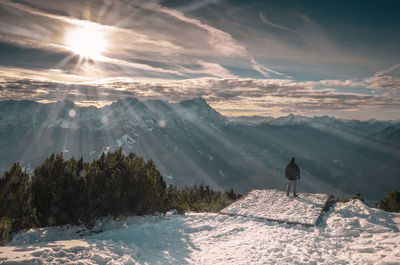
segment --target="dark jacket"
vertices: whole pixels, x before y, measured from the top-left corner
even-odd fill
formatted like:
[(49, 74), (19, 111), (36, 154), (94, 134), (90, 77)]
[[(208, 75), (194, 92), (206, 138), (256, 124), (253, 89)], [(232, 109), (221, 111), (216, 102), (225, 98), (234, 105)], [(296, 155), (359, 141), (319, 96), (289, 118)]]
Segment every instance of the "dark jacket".
[(294, 159), (292, 159), (290, 163), (286, 166), (285, 173), (286, 178), (289, 180), (295, 180), (300, 179), (300, 170), (296, 163), (295, 165)]

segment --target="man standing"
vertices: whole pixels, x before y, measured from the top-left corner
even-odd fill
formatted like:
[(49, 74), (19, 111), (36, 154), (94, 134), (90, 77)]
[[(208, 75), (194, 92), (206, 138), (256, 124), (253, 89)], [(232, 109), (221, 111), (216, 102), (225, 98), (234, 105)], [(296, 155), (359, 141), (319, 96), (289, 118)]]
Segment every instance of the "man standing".
[(289, 164), (286, 166), (285, 173), (287, 181), (287, 186), (286, 195), (289, 196), (290, 188), (291, 184), (293, 187), (293, 196), (296, 197), (297, 197), (296, 190), (296, 181), (299, 180), (300, 180), (300, 170), (297, 164), (295, 164), (295, 159), (296, 158), (292, 157)]

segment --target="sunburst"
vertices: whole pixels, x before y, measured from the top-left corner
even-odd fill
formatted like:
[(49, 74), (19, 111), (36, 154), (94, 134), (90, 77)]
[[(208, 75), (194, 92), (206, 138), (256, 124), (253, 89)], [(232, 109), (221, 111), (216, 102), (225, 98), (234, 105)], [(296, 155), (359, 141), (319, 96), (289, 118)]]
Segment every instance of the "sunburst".
[(67, 48), (76, 54), (82, 57), (87, 58), (94, 59), (94, 60), (102, 58), (102, 52), (104, 52), (106, 45), (106, 40), (102, 32), (96, 27), (91, 25), (87, 25), (87, 26), (76, 28), (66, 33), (65, 37), (65, 41)]

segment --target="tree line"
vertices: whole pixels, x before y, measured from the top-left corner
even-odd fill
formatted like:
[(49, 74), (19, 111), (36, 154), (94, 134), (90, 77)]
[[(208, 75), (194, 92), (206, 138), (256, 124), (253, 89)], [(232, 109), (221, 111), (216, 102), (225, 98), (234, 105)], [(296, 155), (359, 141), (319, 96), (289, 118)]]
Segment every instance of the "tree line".
[(213, 190), (204, 185), (179, 188), (173, 185), (167, 186), (162, 175), (152, 160), (147, 161), (133, 153), (126, 156), (120, 148), (114, 152), (102, 154), (100, 158), (90, 163), (72, 158), (66, 161), (62, 154), (53, 154), (35, 169), (32, 176), (22, 170), (19, 164), (15, 163), (0, 179), (0, 241), (6, 242), (12, 233), (22, 229), (70, 224), (83, 224), (91, 228), (97, 218), (109, 215), (116, 217), (132, 215), (138, 215), (162, 213), (175, 209), (179, 212), (190, 211), (204, 211), (217, 212), (242, 196), (232, 190), (226, 191)]

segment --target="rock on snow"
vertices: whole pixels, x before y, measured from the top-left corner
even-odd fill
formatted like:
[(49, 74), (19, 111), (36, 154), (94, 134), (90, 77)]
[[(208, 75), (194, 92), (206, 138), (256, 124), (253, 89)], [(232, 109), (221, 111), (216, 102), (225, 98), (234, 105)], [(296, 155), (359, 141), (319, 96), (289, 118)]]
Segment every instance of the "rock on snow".
[(316, 224), (327, 202), (329, 195), (324, 194), (302, 193), (297, 193), (298, 197), (287, 197), (284, 191), (265, 189), (263, 190), (253, 190), (247, 194), (244, 198), (232, 204), (221, 211), (223, 214), (247, 216), (266, 219), (272, 221), (285, 222), (295, 224), (300, 224), (312, 226)]

